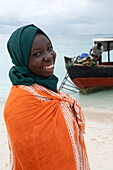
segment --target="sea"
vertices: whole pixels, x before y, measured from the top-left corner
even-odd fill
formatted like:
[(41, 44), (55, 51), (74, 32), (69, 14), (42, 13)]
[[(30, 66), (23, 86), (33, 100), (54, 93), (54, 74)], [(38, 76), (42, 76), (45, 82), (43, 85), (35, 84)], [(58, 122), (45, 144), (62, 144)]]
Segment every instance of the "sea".
[[(77, 57), (77, 56), (82, 54), (83, 53), (88, 53), (89, 55), (89, 51), (93, 44), (93, 39), (95, 38), (99, 38), (104, 37), (102, 38), (109, 37), (113, 37), (113, 34), (91, 34), (93, 35), (85, 34), (80, 35), (72, 34), (67, 34), (63, 33), (61, 34), (55, 35), (53, 34), (49, 35), (53, 45), (53, 47), (57, 55), (56, 59), (55, 70), (54, 74), (58, 77), (59, 81), (58, 84), (58, 88), (59, 88), (67, 72), (65, 67), (64, 56), (71, 57)], [(80, 105), (86, 108), (90, 108), (98, 110), (108, 110), (113, 111), (113, 89), (105, 90), (92, 93), (84, 95), (79, 92), (79, 90), (75, 89), (75, 92), (69, 90), (63, 89), (62, 88), (61, 92), (70, 94), (71, 96), (79, 101)], [(0, 34), (0, 60), (1, 58), (0, 65), (0, 104), (4, 104), (10, 91), (11, 83), (8, 76), (9, 70), (10, 69), (12, 65), (10, 57), (7, 50), (7, 42), (10, 36), (9, 34)], [(107, 52), (103, 53), (103, 61), (107, 61)], [(112, 62), (113, 60), (113, 51), (110, 52), (111, 60)]]

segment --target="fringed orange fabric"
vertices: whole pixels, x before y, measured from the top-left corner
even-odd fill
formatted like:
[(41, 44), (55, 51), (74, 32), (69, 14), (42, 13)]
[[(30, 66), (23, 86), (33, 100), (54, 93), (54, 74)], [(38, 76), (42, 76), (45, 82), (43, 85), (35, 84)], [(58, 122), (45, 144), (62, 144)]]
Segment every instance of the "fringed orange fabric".
[(11, 162), (12, 170), (90, 170), (89, 164), (83, 137), (85, 123), (84, 120), (84, 116), (80, 107), (76, 100), (75, 100), (68, 95), (60, 93), (60, 90), (57, 94), (41, 86), (35, 84), (30, 86), (26, 86), (22, 85), (14, 86), (12, 88), (5, 107), (4, 112), (4, 116), (5, 120), (10, 141), (9, 143), (12, 157)]

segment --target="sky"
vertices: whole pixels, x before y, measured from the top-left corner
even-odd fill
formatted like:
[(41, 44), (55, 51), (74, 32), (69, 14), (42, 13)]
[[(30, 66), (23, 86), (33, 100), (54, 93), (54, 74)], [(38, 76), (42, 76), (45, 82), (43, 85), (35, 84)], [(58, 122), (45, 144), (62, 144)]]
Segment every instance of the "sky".
[(0, 33), (9, 33), (19, 27), (24, 25), (31, 24), (37, 25), (39, 27), (44, 31), (53, 33), (54, 34), (60, 34), (58, 33), (64, 34), (69, 33), (67, 32), (74, 34), (112, 34), (113, 32), (113, 0), (0, 0)]

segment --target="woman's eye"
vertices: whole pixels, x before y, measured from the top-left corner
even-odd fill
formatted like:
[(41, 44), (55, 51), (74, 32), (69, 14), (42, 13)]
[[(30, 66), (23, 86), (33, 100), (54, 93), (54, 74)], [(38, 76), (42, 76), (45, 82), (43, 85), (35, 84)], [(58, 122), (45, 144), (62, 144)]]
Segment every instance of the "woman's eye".
[(41, 54), (41, 52), (38, 52), (34, 53), (34, 56), (40, 56)]
[(48, 47), (49, 52), (50, 51), (54, 49), (52, 47)]

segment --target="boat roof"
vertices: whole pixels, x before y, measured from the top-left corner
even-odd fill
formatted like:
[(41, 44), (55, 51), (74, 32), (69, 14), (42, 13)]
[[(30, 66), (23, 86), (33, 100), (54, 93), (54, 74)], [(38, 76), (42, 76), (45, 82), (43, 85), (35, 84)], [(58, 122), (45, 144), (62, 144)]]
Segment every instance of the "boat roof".
[(109, 37), (111, 38), (94, 38), (93, 41), (96, 42), (94, 41), (99, 42), (109, 42), (107, 41), (113, 42), (113, 37)]
[(113, 50), (113, 37), (109, 37), (107, 38), (94, 38), (93, 40), (94, 44), (97, 44), (98, 42), (102, 43), (103, 47), (104, 47), (104, 51), (108, 51)]

